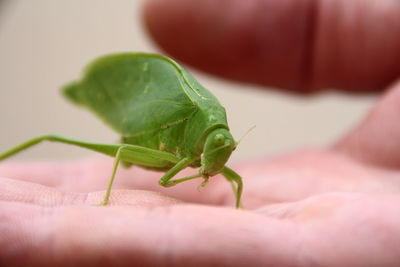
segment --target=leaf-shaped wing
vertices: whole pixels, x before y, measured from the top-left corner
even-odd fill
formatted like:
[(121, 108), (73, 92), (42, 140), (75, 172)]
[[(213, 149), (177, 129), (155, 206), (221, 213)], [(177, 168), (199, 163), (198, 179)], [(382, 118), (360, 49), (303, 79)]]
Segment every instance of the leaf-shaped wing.
[(109, 125), (123, 136), (132, 136), (144, 134), (160, 130), (188, 119), (196, 110), (197, 106), (188, 96), (180, 67), (172, 60), (158, 55), (139, 53), (125, 53), (106, 56), (96, 60), (88, 66), (81, 80), (71, 83), (65, 87), (64, 94), (75, 103), (85, 106), (92, 110)]

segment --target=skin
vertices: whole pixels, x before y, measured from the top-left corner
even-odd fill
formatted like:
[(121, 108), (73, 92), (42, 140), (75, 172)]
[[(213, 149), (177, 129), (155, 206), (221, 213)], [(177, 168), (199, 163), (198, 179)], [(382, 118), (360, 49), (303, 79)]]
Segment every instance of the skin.
[[(0, 249), (0, 265), (37, 265), (108, 264), (121, 265), (134, 263), (140, 266), (244, 266), (400, 266), (400, 125), (397, 120), (400, 109), (400, 82), (395, 80), (399, 76), (400, 52), (389, 48), (399, 43), (400, 17), (399, 1), (317, 1), (278, 1), (203, 1), (146, 1), (144, 16), (148, 30), (158, 44), (171, 54), (204, 70), (237, 80), (276, 86), (302, 93), (305, 84), (308, 92), (334, 86), (346, 91), (366, 92), (373, 90), (382, 94), (368, 116), (341, 139), (328, 147), (291, 152), (283, 155), (233, 166), (244, 177), (243, 210), (233, 209), (234, 198), (229, 187), (222, 177), (210, 180), (210, 184), (199, 193), (195, 189), (199, 182), (189, 181), (170, 189), (163, 189), (155, 182), (159, 174), (136, 168), (121, 171), (112, 192), (109, 207), (94, 207), (87, 204), (100, 203), (108, 178), (113, 159), (97, 158), (68, 163), (46, 162), (19, 163), (7, 162), (0, 165)], [(273, 23), (265, 16), (265, 23), (255, 22), (259, 12), (283, 19)], [(310, 16), (315, 18), (304, 27), (286, 21), (290, 18), (299, 21), (308, 20)], [(236, 55), (229, 60), (243, 63), (236, 66), (222, 61), (228, 55)], [(221, 5), (229, 7), (235, 15), (227, 18)], [(317, 29), (312, 43), (306, 27)], [(235, 45), (224, 41), (235, 36), (242, 42)], [(190, 32), (191, 38), (174, 39), (185, 32)], [(226, 55), (214, 52), (219, 43)], [(210, 53), (216, 53), (217, 58), (202, 59)], [(252, 60), (261, 67), (249, 67)], [(303, 45), (291, 45), (296, 41), (303, 40)], [(219, 34), (223, 28), (227, 35)], [(364, 52), (359, 51), (362, 43)]]

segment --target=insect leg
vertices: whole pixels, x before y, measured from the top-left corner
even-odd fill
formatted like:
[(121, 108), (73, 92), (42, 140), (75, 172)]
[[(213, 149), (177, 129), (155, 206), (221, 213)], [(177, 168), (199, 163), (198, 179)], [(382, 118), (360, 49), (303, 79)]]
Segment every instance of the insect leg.
[(234, 190), (234, 192), (236, 196), (236, 208), (239, 208), (241, 204), (240, 205), (241, 196), (243, 188), (243, 185), (241, 177), (235, 172), (231, 169), (226, 166), (225, 165), (221, 173), (230, 183), (234, 182), (238, 185), (237, 186)]
[(123, 146), (121, 146), (118, 150), (115, 157), (114, 164), (111, 177), (109, 183), (109, 184), (107, 188), (106, 194), (104, 198), (104, 200), (102, 204), (104, 206), (108, 204), (109, 199), (111, 191), (112, 185), (114, 181), (115, 176), (121, 156), (121, 152), (123, 148)]
[(173, 180), (171, 180), (176, 174), (185, 168), (192, 163), (195, 159), (184, 158), (180, 161), (173, 167), (159, 180), (159, 184), (165, 187), (170, 187), (182, 182), (193, 179), (198, 178), (203, 176), (200, 173), (190, 176)]
[[(108, 144), (90, 143), (56, 135), (44, 135), (29, 140), (1, 154), (0, 155), (0, 161), (12, 156), (20, 152), (44, 141), (59, 142), (82, 147), (98, 152), (114, 157), (115, 157), (118, 151), (121, 147), (123, 145), (126, 149), (121, 152), (127, 152), (121, 155), (122, 159), (140, 165), (139, 159), (141, 158), (144, 163), (148, 162), (148, 165), (144, 164), (142, 165), (155, 167), (159, 165), (156, 164), (165, 164), (166, 161), (176, 163), (180, 160), (176, 156), (170, 153), (147, 148), (134, 145), (123, 144)], [(159, 163), (162, 159), (163, 163)], [(132, 162), (131, 157), (133, 160)]]
[(127, 144), (122, 144), (123, 148), (121, 151), (121, 160), (138, 165), (152, 167), (167, 167), (177, 163), (181, 160), (173, 154), (168, 152), (162, 151), (157, 150), (140, 146)]
[(162, 167), (170, 165), (172, 160), (173, 163), (177, 161), (176, 158), (171, 157), (170, 153), (166, 152), (159, 151), (147, 148), (134, 145), (124, 144), (120, 145), (115, 156), (115, 159), (111, 177), (109, 183), (104, 200), (102, 205), (107, 205), (110, 196), (112, 185), (114, 181), (115, 176), (120, 160), (139, 165), (153, 167)]
[(82, 147), (102, 153), (111, 156), (115, 156), (120, 145), (114, 145), (100, 144), (90, 143), (72, 139), (65, 137), (54, 135), (43, 135), (45, 136), (40, 136), (29, 140), (5, 152), (0, 155), (0, 161), (12, 156), (26, 149), (44, 141), (48, 141), (64, 143), (78, 146)]

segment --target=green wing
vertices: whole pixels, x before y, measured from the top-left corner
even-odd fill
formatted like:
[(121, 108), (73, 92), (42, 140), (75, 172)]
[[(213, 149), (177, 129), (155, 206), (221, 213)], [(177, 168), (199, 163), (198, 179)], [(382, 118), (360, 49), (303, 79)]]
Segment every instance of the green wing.
[(174, 61), (158, 55), (139, 53), (125, 53), (105, 56), (94, 61), (87, 68), (81, 80), (71, 83), (64, 88), (64, 94), (71, 100), (92, 110), (111, 127), (123, 136), (134, 136), (156, 131), (163, 129), (186, 120), (197, 110), (197, 106), (190, 96), (182, 74), (182, 69)]

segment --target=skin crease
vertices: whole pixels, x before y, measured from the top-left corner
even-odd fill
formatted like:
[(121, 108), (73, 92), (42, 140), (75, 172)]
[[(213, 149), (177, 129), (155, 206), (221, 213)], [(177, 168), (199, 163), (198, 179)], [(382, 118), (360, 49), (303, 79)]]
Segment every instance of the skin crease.
[[(102, 201), (114, 160), (102, 157), (67, 163), (51, 162), (33, 162), (27, 163), (8, 161), (0, 163), (0, 266), (40, 266), (97, 265), (101, 264), (150, 266), (400, 266), (400, 125), (397, 121), (400, 113), (400, 82), (394, 79), (400, 75), (399, 50), (393, 49), (400, 37), (399, 8), (399, 1), (293, 1), (180, 1), (176, 0), (160, 1), (146, 1), (144, 17), (149, 32), (160, 46), (178, 59), (218, 75), (236, 80), (280, 87), (298, 92), (317, 90), (332, 86), (351, 92), (383, 91), (382, 95), (365, 120), (329, 147), (292, 152), (278, 156), (232, 166), (244, 179), (243, 210), (234, 210), (234, 199), (228, 183), (219, 176), (213, 177), (200, 194), (196, 189), (201, 180), (187, 182), (165, 190), (156, 183), (161, 174), (136, 168), (128, 169), (119, 168), (109, 207), (92, 206)], [(224, 42), (237, 37), (238, 43)], [(192, 174), (193, 170), (188, 169), (182, 175)]]

